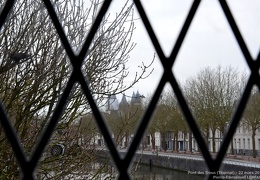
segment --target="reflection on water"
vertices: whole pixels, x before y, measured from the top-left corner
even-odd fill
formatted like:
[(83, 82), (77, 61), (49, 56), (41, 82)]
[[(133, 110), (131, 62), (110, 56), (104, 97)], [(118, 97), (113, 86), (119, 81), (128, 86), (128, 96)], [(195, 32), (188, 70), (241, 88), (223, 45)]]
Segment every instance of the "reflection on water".
[(151, 169), (151, 173), (150, 171), (150, 167), (147, 165), (141, 165), (139, 169), (133, 174), (132, 178), (135, 180), (175, 180), (202, 180), (206, 177), (203, 176), (193, 175), (188, 174), (187, 172), (174, 170), (170, 169), (155, 167), (155, 166)]
[[(145, 164), (134, 164), (130, 172), (130, 176), (131, 176), (133, 180), (202, 180), (206, 177), (205, 176), (193, 175), (188, 174), (187, 172), (175, 170), (167, 168), (158, 167), (154, 166), (150, 169), (150, 166)], [(118, 174), (116, 170), (112, 164), (107, 164), (103, 162), (102, 164), (99, 160), (99, 162), (93, 163), (91, 167), (92, 167), (92, 171), (88, 173), (88, 178), (81, 178), (84, 179), (89, 179), (108, 180), (117, 179)]]

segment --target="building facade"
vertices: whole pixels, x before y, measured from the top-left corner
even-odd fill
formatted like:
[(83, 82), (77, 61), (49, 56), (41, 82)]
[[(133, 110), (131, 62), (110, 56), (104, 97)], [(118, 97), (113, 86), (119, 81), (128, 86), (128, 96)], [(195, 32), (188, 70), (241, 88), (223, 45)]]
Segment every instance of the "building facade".
[[(253, 148), (252, 133), (249, 128), (245, 128), (242, 125), (238, 127), (236, 132), (232, 140), (232, 145), (229, 146), (227, 153), (237, 155), (241, 155), (252, 156), (253, 152)], [(190, 148), (192, 148), (192, 152), (198, 152), (199, 148), (197, 143), (194, 137), (192, 137), (192, 147), (190, 147), (189, 138), (190, 133), (185, 133), (181, 131), (178, 132), (178, 138), (174, 138), (174, 133), (170, 131), (169, 130), (166, 134), (166, 150), (175, 151), (190, 151)], [(223, 136), (219, 130), (216, 130), (215, 135), (215, 152), (219, 152), (218, 151), (221, 145), (223, 138)], [(164, 150), (163, 149), (162, 135), (159, 132), (155, 132), (155, 145), (156, 149), (160, 150)], [(255, 138), (255, 143), (256, 155), (260, 157), (260, 131), (259, 128), (256, 132)], [(210, 133), (208, 141), (208, 148), (210, 152), (213, 152), (213, 144), (212, 133)], [(152, 149), (152, 145), (151, 138), (149, 138), (150, 142), (148, 144), (148, 148)], [(175, 148), (178, 147), (178, 149)]]
[[(155, 150), (163, 151), (163, 150), (184, 152), (192, 150), (192, 152), (198, 152), (199, 148), (197, 143), (194, 137), (188, 133), (182, 131), (178, 131), (177, 136), (171, 131), (168, 131), (162, 135), (159, 131), (154, 133), (155, 140), (154, 138)], [(253, 145), (252, 132), (249, 127), (244, 125), (244, 123), (240, 123), (240, 124), (236, 131), (229, 147), (227, 153), (231, 154), (240, 155), (252, 156), (253, 152)], [(133, 93), (128, 102), (125, 95), (123, 95), (121, 101), (118, 101), (116, 96), (114, 95), (109, 98), (106, 112), (110, 114), (116, 114), (114, 115), (122, 114), (122, 109), (126, 108), (130, 108), (132, 106), (141, 106), (142, 102), (142, 97), (138, 91)], [(223, 138), (223, 134), (218, 130), (216, 130), (214, 140), (213, 139), (213, 135), (211, 131), (209, 131), (209, 135), (207, 143), (210, 152), (217, 152), (221, 145)], [(150, 134), (146, 135), (141, 144), (140, 147), (141, 148), (149, 150), (152, 150), (152, 138)], [(129, 144), (134, 136), (134, 134), (128, 134), (130, 135), (121, 138), (121, 142), (117, 145), (121, 148), (126, 148)], [(255, 142), (256, 155), (260, 157), (260, 129), (258, 129), (254, 138)], [(99, 136), (96, 140), (98, 143), (98, 145), (104, 145), (103, 137)], [(112, 137), (115, 138), (115, 134), (112, 134)], [(212, 149), (215, 145), (215, 151)]]

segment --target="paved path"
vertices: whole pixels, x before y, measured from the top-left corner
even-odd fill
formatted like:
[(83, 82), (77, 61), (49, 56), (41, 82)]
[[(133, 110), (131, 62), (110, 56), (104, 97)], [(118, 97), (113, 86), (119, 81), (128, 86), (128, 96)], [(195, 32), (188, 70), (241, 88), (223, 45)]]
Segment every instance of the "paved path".
[[(200, 155), (182, 154), (175, 153), (163, 152), (158, 152), (158, 156), (164, 156), (178, 158), (188, 159), (192, 159), (197, 160), (204, 161), (204, 158)], [(250, 167), (260, 168), (260, 163), (256, 162), (254, 162), (242, 160), (233, 159), (229, 158), (225, 158), (224, 161), (225, 164), (231, 164), (243, 166)], [(151, 151), (144, 151), (143, 150), (143, 154), (156, 155), (156, 153), (152, 153)], [(142, 152), (140, 151), (135, 152), (139, 154), (141, 154)]]
[[(158, 156), (164, 156), (178, 158), (187, 159), (191, 159), (195, 160), (204, 161), (204, 159), (201, 155), (191, 154), (182, 154), (178, 153), (166, 152), (159, 151), (158, 154)], [(259, 162), (255, 162), (243, 160), (236, 159), (230, 158), (225, 158), (223, 162), (226, 164), (232, 164), (242, 166), (258, 168), (260, 169), (260, 164)], [(141, 151), (139, 150), (135, 153), (142, 154), (140, 153), (151, 155), (156, 155), (156, 153), (154, 153), (151, 151)], [(122, 152), (126, 152), (126, 149), (121, 149), (118, 151)], [(100, 150), (105, 150), (104, 148), (100, 148)]]

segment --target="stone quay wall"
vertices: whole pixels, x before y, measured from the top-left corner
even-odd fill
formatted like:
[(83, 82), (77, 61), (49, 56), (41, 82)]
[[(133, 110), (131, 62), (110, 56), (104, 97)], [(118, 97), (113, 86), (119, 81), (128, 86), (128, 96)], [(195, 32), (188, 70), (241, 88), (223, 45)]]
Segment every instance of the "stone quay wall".
[[(138, 162), (152, 166), (152, 167), (157, 166), (161, 167), (174, 169), (177, 170), (195, 172), (200, 172), (198, 171), (204, 172), (209, 171), (206, 165), (205, 161), (200, 158), (191, 158), (179, 157), (175, 157), (164, 155), (160, 155), (141, 154), (137, 154), (134, 160), (134, 162)], [(258, 167), (254, 167), (244, 166), (241, 164), (225, 164), (224, 162), (222, 170), (226, 172), (232, 172), (232, 171), (244, 173), (245, 172), (254, 172), (260, 171)]]
[[(189, 172), (196, 172), (197, 175), (200, 171), (204, 173), (209, 171), (203, 159), (199, 157), (194, 157), (176, 156), (161, 154), (147, 154), (137, 153), (133, 160), (134, 163), (139, 163), (149, 165), (151, 169), (157, 166), (160, 167), (167, 168)], [(242, 164), (236, 163), (225, 163), (221, 166), (223, 166), (220, 171), (226, 172), (247, 173), (251, 174), (256, 173), (258, 173), (260, 177), (260, 172), (259, 167), (250, 166), (246, 166), (241, 163)], [(107, 157), (110, 156), (109, 153), (103, 151), (103, 153), (99, 152), (103, 157)], [(123, 158), (125, 156), (126, 152), (120, 152), (120, 154)], [(250, 162), (247, 163), (250, 164)]]

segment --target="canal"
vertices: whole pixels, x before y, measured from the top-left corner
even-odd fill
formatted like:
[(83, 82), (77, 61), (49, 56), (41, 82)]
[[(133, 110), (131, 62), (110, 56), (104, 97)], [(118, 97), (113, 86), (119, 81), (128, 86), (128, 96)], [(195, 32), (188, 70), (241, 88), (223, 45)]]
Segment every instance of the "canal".
[[(130, 174), (133, 180), (201, 180), (205, 179), (205, 176), (195, 175), (188, 174), (186, 171), (175, 170), (173, 169), (154, 166), (150, 166), (146, 164), (134, 164), (131, 169)], [(111, 164), (107, 166), (107, 168), (101, 168), (104, 165), (102, 162), (97, 162), (92, 165), (92, 175), (88, 176), (87, 180), (88, 179), (95, 179), (99, 180), (116, 179), (116, 178), (118, 174), (115, 169), (115, 167)], [(103, 169), (100, 171), (100, 168)], [(96, 172), (99, 172), (97, 175)]]
[[(134, 163), (129, 173), (133, 180), (183, 180), (201, 180), (205, 179), (205, 176), (201, 175), (194, 175), (190, 174), (186, 171), (177, 170), (172, 168), (167, 168), (159, 166), (156, 165), (155, 161), (150, 162), (151, 166), (150, 167), (149, 163), (145, 162), (144, 163), (140, 162), (138, 164)], [(118, 173), (116, 172), (116, 168), (111, 163), (108, 163), (108, 167), (103, 169), (100, 174), (97, 175), (97, 179), (101, 180), (110, 179), (116, 179)], [(99, 171), (100, 173), (100, 167), (102, 167), (105, 163), (106, 165), (107, 158), (100, 158), (99, 157), (98, 162), (94, 163), (93, 170), (94, 172)], [(105, 156), (105, 153), (99, 153), (102, 154)], [(145, 155), (143, 155), (144, 159)]]
[(150, 167), (151, 166), (142, 164), (132, 176), (132, 179), (135, 180), (175, 180), (202, 180), (206, 177), (205, 176), (193, 175), (188, 174), (187, 172), (170, 169), (166, 168), (158, 167), (152, 167), (150, 170)]

